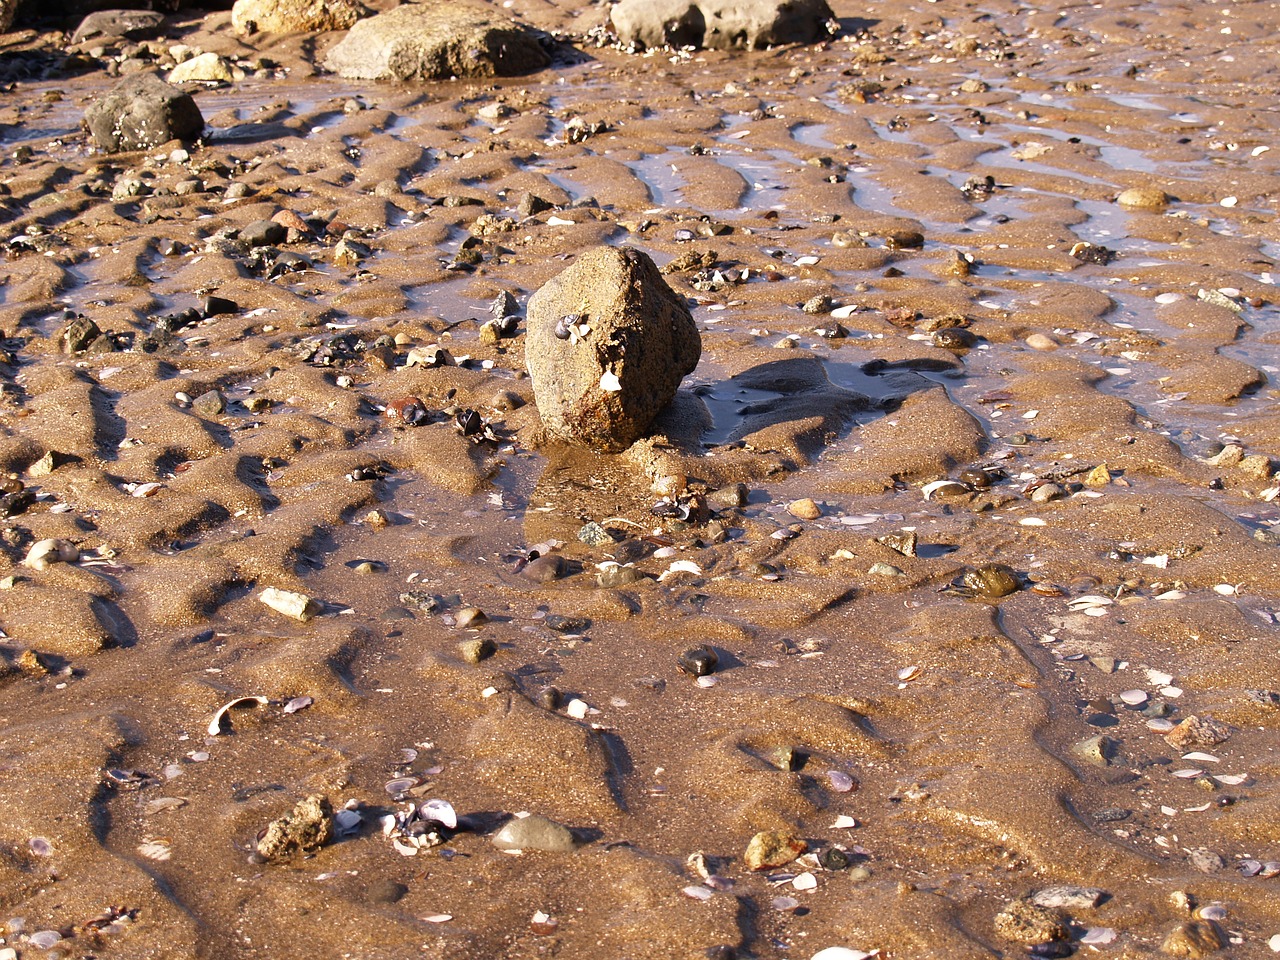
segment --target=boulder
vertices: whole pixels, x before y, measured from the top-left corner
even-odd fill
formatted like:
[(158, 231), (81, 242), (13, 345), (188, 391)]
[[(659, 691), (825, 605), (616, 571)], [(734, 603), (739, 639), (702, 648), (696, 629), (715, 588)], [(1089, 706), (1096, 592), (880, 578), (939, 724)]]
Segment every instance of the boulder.
[(683, 377), (695, 369), (701, 353), (700, 336), (684, 300), (671, 290), (650, 258), (638, 249), (602, 247), (583, 253), (574, 264), (539, 289), (528, 301), (526, 362), (544, 427), (554, 436), (602, 452), (620, 452), (642, 436), (659, 412), (672, 400)]
[(349, 79), (412, 81), (464, 77), (513, 76), (545, 67), (551, 62), (536, 33), (513, 21), (494, 15), (489, 9), (464, 3), (435, 4), (408, 3), (354, 24), (347, 36), (330, 51), (325, 64), (327, 69)]
[(71, 44), (77, 44), (94, 38), (123, 38), (137, 40), (153, 38), (159, 34), (165, 22), (164, 14), (149, 10), (101, 10), (89, 14), (81, 22), (71, 37)]
[(827, 23), (835, 16), (825, 0), (621, 0), (610, 12), (614, 30), (622, 42), (647, 47), (680, 47), (691, 46), (712, 49), (759, 49), (778, 44), (814, 42), (828, 36)]
[(345, 30), (349, 29), (362, 17), (369, 13), (368, 9), (356, 0), (236, 0), (232, 8), (232, 23), (236, 32), (245, 35), (260, 33), (281, 34)]
[(103, 97), (92, 104), (86, 112), (85, 121), (93, 138), (99, 146), (110, 152), (131, 151), (149, 149), (175, 139), (184, 140), (194, 139), (203, 132), (204, 120), (192, 97), (152, 74), (144, 73), (127, 77)]

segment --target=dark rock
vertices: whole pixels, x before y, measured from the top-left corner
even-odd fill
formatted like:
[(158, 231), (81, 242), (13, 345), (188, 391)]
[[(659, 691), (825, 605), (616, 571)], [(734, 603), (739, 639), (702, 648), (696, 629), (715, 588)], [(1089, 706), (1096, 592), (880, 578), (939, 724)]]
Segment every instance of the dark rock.
[(151, 10), (98, 10), (86, 16), (74, 32), (70, 41), (74, 45), (93, 38), (125, 38), (135, 40), (149, 39), (158, 35), (166, 20), (162, 14)]
[(518, 206), (517, 211), (521, 217), (529, 217), (548, 210), (553, 209), (553, 205), (541, 197), (534, 194), (526, 194), (521, 200)]
[(488, 9), (464, 3), (436, 4), (410, 3), (355, 23), (346, 37), (329, 52), (325, 65), (327, 69), (349, 79), (427, 80), (460, 77), (513, 76), (544, 68), (551, 61), (535, 33), (511, 20), (495, 16)]
[[(672, 400), (682, 378), (695, 369), (701, 353), (701, 339), (685, 302), (670, 289), (649, 257), (639, 250), (601, 247), (581, 255), (575, 263), (536, 292), (528, 302), (526, 360), (543, 425), (553, 436), (603, 452), (621, 452), (643, 435), (659, 412)], [(573, 327), (562, 340), (556, 329)]]
[(102, 336), (102, 331), (93, 320), (83, 316), (73, 318), (63, 327), (58, 337), (63, 353), (77, 353), (83, 351), (94, 341)]
[(151, 74), (141, 73), (124, 79), (102, 98), (94, 101), (85, 113), (85, 121), (95, 142), (109, 152), (133, 151), (149, 149), (172, 140), (190, 140), (200, 136), (204, 127), (204, 120), (192, 97)]
[(226, 405), (224, 397), (218, 390), (214, 389), (197, 396), (192, 402), (192, 407), (195, 412), (207, 417), (213, 417), (221, 415), (225, 410)]
[(271, 220), (258, 220), (250, 223), (240, 229), (239, 234), (239, 240), (242, 246), (248, 249), (256, 247), (271, 246), (284, 243), (287, 238), (287, 228), (281, 224)]
[(228, 299), (216, 296), (209, 296), (204, 301), (201, 310), (202, 317), (207, 319), (212, 317), (237, 313), (240, 309), (237, 303)]
[(692, 46), (717, 49), (760, 49), (771, 45), (813, 42), (828, 36), (827, 24), (834, 16), (825, 0), (621, 0), (609, 14), (621, 42), (646, 47), (677, 47)]

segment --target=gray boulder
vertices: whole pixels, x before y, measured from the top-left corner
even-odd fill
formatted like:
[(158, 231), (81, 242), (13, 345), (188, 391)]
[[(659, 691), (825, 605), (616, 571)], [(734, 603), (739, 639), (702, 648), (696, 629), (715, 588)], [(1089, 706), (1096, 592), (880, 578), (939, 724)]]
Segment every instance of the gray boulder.
[(71, 37), (71, 44), (77, 44), (95, 38), (124, 38), (138, 40), (151, 38), (160, 34), (165, 22), (164, 14), (149, 10), (101, 10), (89, 14), (81, 22)]
[(236, 32), (245, 35), (257, 33), (283, 34), (343, 30), (349, 29), (363, 16), (370, 12), (356, 0), (236, 0), (232, 8), (232, 24)]
[(107, 95), (93, 103), (86, 112), (85, 121), (93, 138), (99, 146), (110, 152), (131, 151), (149, 149), (172, 140), (188, 140), (198, 138), (203, 131), (204, 120), (192, 97), (151, 74), (136, 74), (121, 81)]
[(696, 369), (701, 349), (700, 335), (684, 301), (671, 290), (650, 258), (639, 250), (600, 247), (581, 255), (575, 263), (537, 291), (528, 301), (526, 362), (544, 427), (554, 436), (605, 453), (621, 452), (643, 435), (659, 412), (672, 400), (683, 377)]
[(513, 76), (543, 68), (551, 61), (535, 33), (509, 19), (496, 16), (487, 8), (455, 3), (442, 4), (408, 3), (356, 23), (345, 38), (329, 52), (325, 65), (327, 69), (349, 79), (413, 81), (465, 77)]
[(615, 31), (622, 42), (648, 47), (668, 45), (674, 47), (691, 46), (712, 49), (759, 49), (773, 45), (814, 42), (828, 36), (827, 22), (835, 16), (825, 0), (621, 0), (610, 13)]

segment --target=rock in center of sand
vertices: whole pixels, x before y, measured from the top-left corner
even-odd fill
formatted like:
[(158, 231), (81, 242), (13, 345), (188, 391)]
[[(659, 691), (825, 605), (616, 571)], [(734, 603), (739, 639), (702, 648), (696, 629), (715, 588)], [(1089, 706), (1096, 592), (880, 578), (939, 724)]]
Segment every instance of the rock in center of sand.
[(539, 289), (529, 300), (526, 360), (543, 424), (551, 435), (602, 452), (620, 452), (642, 437), (659, 412), (672, 400), (683, 377), (694, 370), (702, 353), (700, 335), (685, 302), (669, 288), (651, 259), (640, 250), (600, 247), (581, 255), (574, 264)]

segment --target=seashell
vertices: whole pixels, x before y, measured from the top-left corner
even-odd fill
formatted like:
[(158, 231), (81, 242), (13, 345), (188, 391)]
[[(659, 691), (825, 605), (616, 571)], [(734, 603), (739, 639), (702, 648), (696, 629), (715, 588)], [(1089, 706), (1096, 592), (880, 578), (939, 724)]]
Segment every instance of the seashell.
[(1116, 931), (1112, 928), (1088, 928), (1081, 938), (1080, 942), (1084, 944), (1093, 945), (1102, 945), (1112, 943), (1117, 937)]
[(1135, 689), (1124, 691), (1119, 694), (1120, 699), (1126, 704), (1130, 706), (1140, 706), (1144, 704), (1149, 700), (1149, 695), (1144, 691)]
[(1200, 762), (1207, 762), (1216, 763), (1220, 762), (1220, 758), (1216, 756), (1203, 752), (1193, 752), (1182, 755), (1182, 759), (1187, 761)]
[(609, 392), (619, 392), (623, 389), (619, 379), (613, 372), (606, 370), (601, 376), (599, 382), (599, 386), (602, 391)]
[(572, 698), (565, 706), (565, 713), (569, 716), (575, 719), (585, 719), (590, 710), (589, 705), (583, 700), (579, 698)]
[(62, 936), (59, 932), (52, 930), (44, 930), (31, 934), (28, 940), (29, 944), (38, 948), (48, 950), (63, 940)]
[(557, 339), (563, 340), (567, 340), (571, 337), (572, 328), (576, 326), (580, 319), (580, 315), (574, 314), (563, 316), (557, 321), (554, 332)]
[[(267, 697), (259, 695), (235, 698), (219, 708), (209, 723), (207, 731), (209, 736), (217, 736), (230, 730), (228, 715), (230, 710), (240, 707), (266, 705), (269, 701)], [(224, 722), (227, 729), (224, 731)]]
[(388, 402), (384, 412), (386, 417), (397, 425), (410, 426), (416, 426), (424, 422), (427, 418), (427, 409), (419, 398), (411, 396), (406, 396)]
[(553, 916), (539, 910), (535, 912), (530, 921), (530, 931), (536, 935), (544, 936), (555, 933), (559, 925), (559, 921)]
[(33, 855), (40, 857), (48, 857), (53, 855), (53, 845), (47, 838), (41, 837), (32, 837), (28, 842), (28, 846)]
[(791, 882), (793, 888), (799, 891), (806, 891), (816, 889), (818, 885), (817, 876), (807, 871), (796, 876)]
[(840, 946), (826, 947), (814, 954), (811, 960), (871, 960), (881, 955), (879, 950), (867, 952)]
[(335, 833), (338, 837), (350, 836), (358, 833), (364, 818), (358, 809), (343, 809), (336, 812), (333, 818)]
[(898, 681), (908, 682), (916, 678), (921, 672), (922, 668), (916, 664), (908, 667), (901, 668), (897, 673)]
[(771, 904), (772, 908), (776, 911), (783, 912), (793, 911), (800, 906), (800, 902), (793, 897), (785, 896), (781, 896), (772, 899)]
[(419, 784), (419, 779), (414, 777), (400, 777), (389, 781), (383, 786), (388, 794), (394, 797), (400, 796)]
[(418, 815), (421, 819), (439, 824), (450, 830), (456, 829), (458, 824), (456, 812), (448, 801), (437, 799), (431, 799), (422, 804), (418, 809)]
[(704, 645), (684, 651), (678, 658), (677, 662), (680, 669), (684, 672), (695, 677), (706, 677), (714, 672), (718, 664), (718, 656), (714, 650)]
[(425, 922), (432, 923), (444, 923), (452, 920), (454, 916), (447, 914), (435, 914), (422, 917), (421, 919)]
[(931, 500), (934, 494), (940, 491), (952, 496), (964, 494), (969, 492), (969, 488), (962, 484), (952, 480), (938, 480), (924, 485), (921, 489), (924, 500)]
[(695, 562), (690, 560), (676, 560), (658, 578), (659, 582), (663, 582), (679, 573), (688, 573), (696, 575), (701, 575), (703, 571), (699, 565)]
[(1184, 779), (1193, 779), (1202, 776), (1205, 771), (1201, 769), (1189, 768), (1184, 768), (1177, 770), (1171, 772), (1173, 776)]
[(1230, 786), (1235, 786), (1243, 784), (1249, 779), (1248, 775), (1214, 775), (1212, 779), (1220, 784)]
[(833, 790), (837, 792), (844, 793), (852, 792), (857, 787), (857, 781), (851, 776), (843, 771), (835, 770), (828, 770), (827, 776)]
[(1197, 919), (1220, 922), (1226, 920), (1228, 915), (1227, 910), (1219, 904), (1209, 904), (1198, 908), (1195, 912)]
[(690, 885), (682, 888), (682, 893), (692, 899), (704, 901), (709, 900), (713, 895), (713, 891), (709, 888), (703, 885)]
[(157, 492), (164, 487), (164, 483), (154, 482), (140, 483), (132, 489), (131, 496), (138, 498), (144, 498), (152, 496)]
[(393, 848), (401, 855), (407, 857), (412, 857), (418, 854), (418, 846), (414, 843), (405, 841), (398, 837), (393, 837), (392, 842)]
[(845, 815), (839, 815), (832, 825), (832, 829), (851, 829), (858, 827), (858, 822), (855, 818)]
[(313, 699), (308, 696), (300, 696), (291, 699), (283, 708), (282, 712), (286, 714), (292, 714), (308, 707), (313, 703)]
[(51, 538), (41, 540), (32, 545), (23, 563), (27, 566), (37, 570), (44, 570), (54, 563), (58, 562), (73, 563), (77, 561), (80, 555), (79, 548), (68, 540)]
[(137, 849), (140, 854), (146, 858), (158, 861), (166, 861), (170, 859), (172, 851), (168, 841), (161, 839), (144, 839)]

